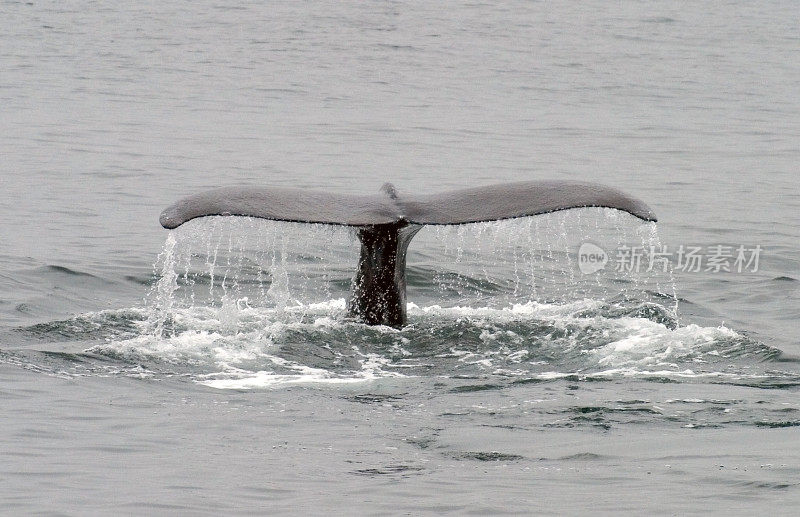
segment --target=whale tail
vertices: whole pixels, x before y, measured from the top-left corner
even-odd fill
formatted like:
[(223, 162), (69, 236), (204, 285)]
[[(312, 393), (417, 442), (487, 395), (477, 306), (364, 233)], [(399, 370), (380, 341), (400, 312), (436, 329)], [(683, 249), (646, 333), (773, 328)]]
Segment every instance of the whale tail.
[(353, 195), (289, 188), (227, 187), (210, 190), (180, 200), (162, 212), (160, 222), (164, 228), (173, 229), (193, 219), (208, 216), (237, 215), (280, 221), (329, 224), (357, 227), (361, 245), (361, 252), (348, 305), (349, 314), (365, 323), (401, 326), (406, 322), (406, 288), (405, 273), (406, 251), (411, 240), (423, 225), (455, 225), (524, 217), (581, 207), (602, 207), (620, 210), (646, 221), (656, 222), (656, 216), (646, 204), (616, 189), (600, 184), (570, 181), (535, 181), (503, 184), (424, 195), (402, 195), (388, 182), (376, 195)]

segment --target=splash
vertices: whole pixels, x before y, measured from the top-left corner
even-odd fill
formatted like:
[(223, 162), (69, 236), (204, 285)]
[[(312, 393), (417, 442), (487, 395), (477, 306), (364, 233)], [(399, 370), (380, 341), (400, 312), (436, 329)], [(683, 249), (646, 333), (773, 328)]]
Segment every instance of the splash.
[[(625, 377), (685, 379), (728, 374), (739, 380), (753, 374), (751, 361), (772, 361), (778, 352), (724, 327), (681, 326), (678, 321), (674, 279), (669, 268), (629, 271), (609, 268), (591, 276), (579, 273), (575, 257), (580, 243), (590, 240), (608, 250), (623, 246), (659, 246), (655, 226), (630, 229), (631, 218), (613, 210), (596, 209), (594, 218), (576, 211), (508, 221), (422, 229), (409, 253), (409, 325), (401, 330), (363, 325), (346, 318), (346, 300), (359, 249), (352, 233), (344, 228), (271, 222), (246, 218), (214, 217), (193, 221), (170, 233), (154, 267), (156, 279), (145, 307), (121, 332), (104, 334), (102, 325), (93, 336), (104, 341), (89, 348), (86, 353), (138, 365), (163, 375), (179, 375), (214, 388), (245, 389), (303, 384), (339, 384), (391, 382), (407, 377), (525, 379), (545, 382), (561, 378), (602, 379)], [(723, 371), (732, 364), (742, 364), (742, 371)]]
[[(433, 226), (422, 229), (408, 253), (408, 299), (422, 304), (503, 306), (531, 301), (566, 302), (577, 299), (671, 299), (673, 312), (677, 317), (677, 296), (671, 269), (626, 270), (609, 268), (592, 275), (580, 274), (575, 257), (581, 242), (593, 241), (609, 250), (635, 246), (641, 249), (658, 246), (658, 235), (654, 224), (636, 225), (637, 231), (630, 233), (632, 217), (610, 209), (590, 209), (597, 217), (587, 218), (581, 209), (536, 217), (456, 226)], [(153, 269), (158, 279), (149, 298), (155, 334), (168, 334), (174, 310), (180, 307), (222, 307), (235, 320), (235, 307), (260, 307), (276, 309), (276, 314), (291, 318), (297, 313), (286, 309), (348, 296), (359, 247), (350, 229), (332, 226), (273, 222), (250, 218), (212, 217), (192, 221), (170, 233)], [(671, 292), (664, 292), (663, 285), (671, 286)]]
[[(214, 388), (241, 389), (269, 388), (299, 384), (309, 385), (394, 384), (413, 377), (459, 383), (470, 379), (494, 386), (524, 382), (587, 381), (609, 381), (632, 378), (652, 382), (782, 383), (798, 381), (798, 375), (773, 370), (779, 352), (725, 327), (677, 326), (667, 310), (647, 302), (626, 305), (587, 299), (555, 304), (531, 302), (500, 308), (409, 304), (412, 324), (400, 330), (387, 327), (372, 327), (329, 316), (345, 308), (345, 299), (285, 308), (294, 315), (289, 319), (276, 308), (236, 306), (235, 326), (229, 321), (231, 307), (175, 308), (171, 333), (155, 336), (142, 312), (103, 311), (28, 332), (58, 332), (60, 340), (100, 341), (75, 359), (75, 365), (56, 369), (60, 376), (70, 369), (80, 376), (92, 371), (109, 374), (109, 359), (120, 375), (148, 375), (152, 378), (183, 377)], [(92, 357), (105, 358), (95, 365)]]
[(164, 333), (164, 328), (173, 311), (174, 299), (174, 293), (178, 289), (175, 252), (177, 241), (174, 234), (170, 233), (167, 237), (163, 250), (159, 256), (156, 263), (155, 268), (160, 264), (160, 277), (154, 287), (153, 291), (156, 298), (156, 302), (153, 306), (154, 308), (151, 321), (156, 336), (162, 337)]

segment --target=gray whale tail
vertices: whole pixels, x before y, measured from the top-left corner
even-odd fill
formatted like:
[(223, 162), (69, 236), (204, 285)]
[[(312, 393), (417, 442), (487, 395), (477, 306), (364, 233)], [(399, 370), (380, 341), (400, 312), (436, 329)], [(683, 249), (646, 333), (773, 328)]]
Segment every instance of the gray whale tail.
[(524, 217), (574, 208), (599, 207), (618, 209), (646, 221), (656, 222), (656, 216), (646, 204), (616, 189), (600, 184), (570, 181), (532, 181), (496, 185), (423, 195), (401, 195), (387, 182), (376, 195), (353, 195), (291, 188), (227, 187), (210, 190), (181, 199), (161, 213), (160, 222), (164, 228), (172, 229), (198, 217), (229, 215), (254, 217), (280, 221), (329, 224), (355, 227), (362, 247), (348, 306), (349, 315), (367, 324), (376, 325), (403, 326), (406, 321), (406, 290), (405, 269), (407, 248), (414, 235), (425, 225), (455, 225)]

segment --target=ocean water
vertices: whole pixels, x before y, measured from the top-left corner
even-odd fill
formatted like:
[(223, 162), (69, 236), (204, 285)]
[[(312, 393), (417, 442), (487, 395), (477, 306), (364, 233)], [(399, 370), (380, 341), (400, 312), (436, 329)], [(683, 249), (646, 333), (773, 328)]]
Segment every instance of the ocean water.
[[(416, 2), (148, 2), (114, 5), (92, 2), (1, 2), (0, 23), (0, 509), (7, 514), (571, 514), (796, 514), (800, 498), (800, 289), (800, 194), (797, 169), (800, 155), (800, 7), (793, 1), (680, 3)], [(409, 193), (536, 179), (586, 180), (610, 184), (646, 201), (660, 217), (654, 225), (608, 209), (582, 209), (505, 222), (423, 229), (411, 243), (408, 259), (409, 324), (401, 329), (363, 326), (345, 318), (345, 304), (359, 249), (348, 229), (219, 217), (195, 220), (169, 233), (157, 224), (161, 210), (184, 195), (221, 185), (289, 186), (369, 194), (387, 180)], [(625, 249), (667, 252), (667, 264), (625, 268)], [(587, 242), (608, 254), (605, 270), (582, 272), (578, 249)], [(678, 249), (697, 248), (703, 264), (696, 269), (678, 261)], [(759, 263), (734, 264), (740, 247)], [(726, 260), (727, 272), (713, 267), (714, 250)]]

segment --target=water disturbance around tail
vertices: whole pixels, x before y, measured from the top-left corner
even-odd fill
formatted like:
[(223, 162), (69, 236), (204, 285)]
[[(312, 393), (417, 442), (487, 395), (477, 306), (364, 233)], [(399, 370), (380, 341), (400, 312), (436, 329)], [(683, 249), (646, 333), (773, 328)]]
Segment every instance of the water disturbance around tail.
[(627, 215), (609, 209), (588, 209), (515, 220), (423, 229), (408, 251), (409, 324), (401, 329), (366, 326), (347, 318), (346, 303), (358, 250), (356, 237), (347, 228), (275, 222), (236, 217), (211, 217), (193, 221), (170, 233), (156, 262), (153, 286), (144, 307), (85, 314), (67, 321), (29, 327), (21, 331), (39, 336), (58, 333), (59, 339), (88, 341), (93, 345), (52, 370), (64, 374), (124, 374), (153, 378), (177, 375), (214, 388), (253, 389), (295, 385), (351, 384), (392, 379), (444, 379), (456, 385), (466, 382), (492, 386), (570, 379), (580, 382), (636, 379), (648, 382), (725, 382), (751, 384), (796, 383), (799, 379), (774, 367), (780, 352), (727, 327), (705, 327), (680, 320), (673, 276), (669, 267), (640, 267), (638, 272), (610, 265), (589, 274), (578, 268), (576, 251), (587, 241), (610, 256), (621, 248), (659, 244), (655, 224), (640, 224)]

